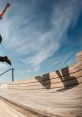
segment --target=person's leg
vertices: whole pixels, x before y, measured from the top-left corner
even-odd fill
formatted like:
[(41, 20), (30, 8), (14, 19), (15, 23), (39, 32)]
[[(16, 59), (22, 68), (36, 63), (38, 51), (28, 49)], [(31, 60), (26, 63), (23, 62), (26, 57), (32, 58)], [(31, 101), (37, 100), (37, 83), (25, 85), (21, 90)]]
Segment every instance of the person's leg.
[(9, 64), (10, 66), (11, 64), (11, 62), (7, 56), (2, 57), (1, 55), (0, 57), (0, 62), (5, 62)]
[(8, 8), (10, 7), (10, 4), (8, 2), (3, 9), (1, 13), (0, 11), (0, 17), (4, 17), (3, 16)]

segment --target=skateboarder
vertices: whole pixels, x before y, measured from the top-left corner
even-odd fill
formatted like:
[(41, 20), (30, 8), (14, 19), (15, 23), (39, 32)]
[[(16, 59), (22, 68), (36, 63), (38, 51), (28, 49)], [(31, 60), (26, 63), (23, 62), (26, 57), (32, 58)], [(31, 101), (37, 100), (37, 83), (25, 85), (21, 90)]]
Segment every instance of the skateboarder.
[[(11, 64), (11, 62), (7, 56), (2, 56), (4, 57), (0, 56), (0, 62), (5, 62), (9, 64), (10, 66)], [(7, 9), (10, 5), (11, 4), (7, 3), (4, 8), (2, 12), (0, 14), (0, 18), (1, 20), (3, 16)], [(0, 45), (2, 41), (2, 36), (0, 34)]]

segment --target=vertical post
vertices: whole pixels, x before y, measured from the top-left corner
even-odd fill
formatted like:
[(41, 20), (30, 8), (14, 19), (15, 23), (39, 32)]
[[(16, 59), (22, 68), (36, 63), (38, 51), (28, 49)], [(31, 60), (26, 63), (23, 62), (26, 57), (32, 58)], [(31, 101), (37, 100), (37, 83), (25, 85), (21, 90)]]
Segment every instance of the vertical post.
[(12, 81), (14, 81), (14, 69), (12, 67)]

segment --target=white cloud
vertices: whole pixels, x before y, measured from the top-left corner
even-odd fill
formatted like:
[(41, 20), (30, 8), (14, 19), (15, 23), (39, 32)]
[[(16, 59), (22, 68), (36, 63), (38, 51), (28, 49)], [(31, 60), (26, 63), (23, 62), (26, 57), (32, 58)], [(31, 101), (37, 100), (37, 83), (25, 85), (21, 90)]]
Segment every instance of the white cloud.
[[(47, 41), (47, 43), (43, 41), (44, 42), (44, 46), (41, 46), (41, 48), (30, 61), (30, 63), (32, 63), (34, 65), (39, 65), (50, 56), (53, 55), (54, 52), (57, 51), (57, 50), (59, 47), (61, 43), (62, 40), (63, 42), (63, 35), (66, 34), (67, 29), (70, 24), (73, 23), (73, 25), (75, 24), (77, 20), (80, 13), (81, 7), (82, 7), (81, 3), (80, 5), (77, 4), (76, 6), (77, 1), (72, 1), (72, 3), (70, 2), (66, 3), (67, 1), (65, 2), (65, 0), (63, 0), (61, 4), (61, 2), (54, 8), (53, 13), (51, 20), (52, 28), (49, 33), (48, 31), (46, 34), (42, 34), (42, 36), (41, 35), (40, 40), (48, 40)], [(64, 1), (66, 5), (66, 6), (64, 5), (63, 7), (63, 3)], [(39, 44), (40, 47), (41, 43), (41, 41)], [(43, 39), (41, 37), (43, 36)]]
[[(10, 13), (8, 14), (12, 14), (11, 17), (7, 17), (8, 13), (7, 14), (2, 21), (1, 25), (0, 26), (0, 30), (1, 34), (3, 34), (4, 41), (3, 41), (5, 46), (9, 49), (13, 49), (18, 55), (22, 56), (27, 55), (23, 60), (22, 59), (20, 60), (24, 62), (24, 64), (30, 64), (31, 68), (28, 70), (26, 71), (37, 71), (40, 69), (41, 63), (43, 63), (49, 57), (53, 55), (58, 49), (63, 41), (63, 37), (64, 35), (67, 36), (66, 33), (68, 26), (72, 24), (73, 22), (73, 26), (75, 24), (78, 18), (80, 10), (81, 10), (82, 6), (82, 4), (79, 4), (78, 0), (68, 0), (70, 1), (62, 0), (62, 1), (60, 0), (58, 4), (58, 5), (53, 8), (52, 15), (50, 18), (51, 28), (46, 32), (42, 32), (39, 30), (39, 26), (37, 27), (36, 25), (38, 24), (37, 19), (37, 14), (34, 12), (37, 5), (30, 4), (32, 5), (30, 8), (29, 4), (26, 4), (26, 6), (19, 3), (18, 2), (13, 4), (8, 12)], [(37, 21), (35, 22), (34, 23), (35, 18)], [(36, 4), (36, 1), (33, 3)]]

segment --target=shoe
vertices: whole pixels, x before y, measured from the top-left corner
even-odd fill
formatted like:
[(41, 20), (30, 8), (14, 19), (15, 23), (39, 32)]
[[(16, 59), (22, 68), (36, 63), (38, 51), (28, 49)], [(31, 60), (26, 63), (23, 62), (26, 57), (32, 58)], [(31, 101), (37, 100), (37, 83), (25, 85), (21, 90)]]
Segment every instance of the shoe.
[(7, 3), (6, 6), (9, 7), (10, 7), (10, 3)]
[(11, 62), (7, 56), (5, 56), (5, 62), (9, 64), (10, 66), (11, 64)]

